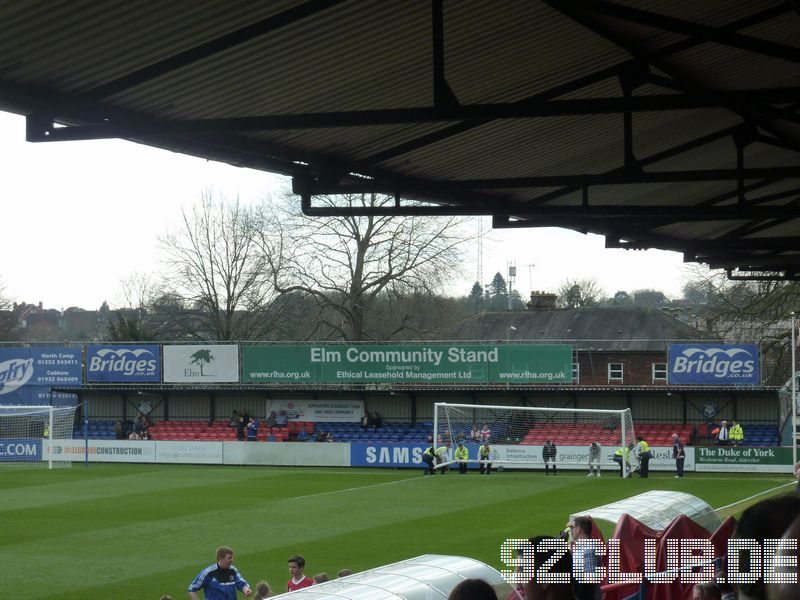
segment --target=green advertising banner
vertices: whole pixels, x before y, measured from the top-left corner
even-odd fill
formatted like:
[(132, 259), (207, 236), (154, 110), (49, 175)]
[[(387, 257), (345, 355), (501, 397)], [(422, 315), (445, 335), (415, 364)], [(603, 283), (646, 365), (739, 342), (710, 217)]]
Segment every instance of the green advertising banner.
[(542, 383), (570, 383), (572, 379), (572, 347), (568, 345), (383, 345), (328, 344), (324, 345), (242, 345), (242, 381), (257, 383), (390, 383), (415, 384), (455, 384), (462, 385), (496, 383), (519, 384)]
[(758, 472), (787, 473), (792, 472), (792, 448), (730, 447), (695, 447), (695, 471), (732, 472)]

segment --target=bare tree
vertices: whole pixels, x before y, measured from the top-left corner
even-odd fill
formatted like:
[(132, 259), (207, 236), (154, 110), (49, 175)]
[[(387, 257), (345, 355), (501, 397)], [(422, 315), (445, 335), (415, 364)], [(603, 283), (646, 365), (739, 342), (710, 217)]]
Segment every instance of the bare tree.
[[(461, 219), (451, 218), (391, 217), (380, 216), (321, 218), (311, 218), (296, 212), (296, 200), (287, 198), (274, 222), (279, 228), (267, 241), (265, 255), (280, 262), (272, 265), (276, 288), (283, 293), (302, 293), (314, 299), (317, 308), (315, 329), (309, 337), (352, 340), (385, 339), (397, 336), (411, 326), (413, 306), (419, 306), (419, 295), (435, 295), (451, 277), (458, 275), (461, 263), (461, 245), (471, 238)], [(358, 194), (345, 196), (316, 198), (315, 202), (362, 207), (376, 207), (394, 203), (394, 198), (372, 194)], [(414, 297), (416, 302), (405, 302)]]
[(704, 323), (707, 330), (729, 341), (760, 343), (763, 357), (764, 371), (762, 379), (765, 383), (780, 384), (785, 381), (790, 371), (790, 313), (800, 311), (800, 283), (796, 281), (744, 281), (728, 279), (724, 271), (711, 271), (695, 268), (691, 279), (683, 289), (703, 291), (703, 303), (695, 307), (695, 318)]
[(274, 278), (271, 269), (272, 262), (264, 254), (260, 239), (265, 225), (261, 220), (265, 212), (258, 207), (252, 208), (241, 206), (238, 200), (230, 202), (223, 198), (215, 199), (211, 190), (202, 194), (201, 202), (188, 212), (184, 210), (182, 227), (179, 231), (169, 233), (160, 239), (166, 255), (168, 296), (176, 299), (183, 318), (184, 337), (198, 339), (231, 340), (261, 339), (270, 328), (275, 317), (270, 308), (275, 298)]
[(561, 283), (557, 290), (558, 298), (557, 303), (560, 308), (580, 308), (598, 305), (603, 292), (595, 278), (568, 278)]
[(12, 310), (13, 306), (13, 301), (6, 295), (4, 286), (0, 283), (0, 340), (15, 340), (18, 336), (18, 323), (17, 318)]

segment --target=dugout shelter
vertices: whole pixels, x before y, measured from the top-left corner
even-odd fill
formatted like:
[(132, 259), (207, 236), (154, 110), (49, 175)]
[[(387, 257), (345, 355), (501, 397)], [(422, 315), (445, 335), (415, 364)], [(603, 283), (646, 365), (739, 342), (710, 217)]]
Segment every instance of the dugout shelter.
[[(307, 215), (492, 215), (494, 227), (562, 227), (605, 236), (607, 247), (630, 249), (657, 248), (682, 252), (685, 260), (727, 269), (733, 278), (796, 279), (800, 276), (800, 103), (800, 15), (797, 0), (664, 1), (656, 4), (621, 0), (553, 0), (522, 2), (444, 1), (403, 3), (354, 0), (285, 0), (264, 3), (197, 0), (141, 5), (120, 0), (80, 4), (58, 1), (6, 3), (0, 9), (5, 34), (0, 41), (0, 109), (27, 116), (27, 140), (46, 143), (119, 137), (177, 152), (288, 175)], [(393, 200), (354, 207), (331, 200), (331, 196), (375, 193)]]
[(453, 588), (464, 579), (479, 578), (485, 580), (493, 587), (499, 598), (507, 598), (515, 589), (505, 581), (497, 570), (475, 559), (465, 557), (428, 554), (354, 574), (343, 578), (319, 584), (287, 594), (281, 594), (275, 597), (290, 597), (296, 600), (316, 600), (324, 598), (337, 598), (353, 600), (392, 600), (402, 598), (406, 600), (432, 600), (440, 598), (446, 599)]
[(658, 531), (666, 529), (677, 517), (684, 515), (708, 531), (713, 532), (722, 524), (722, 520), (713, 508), (706, 502), (694, 495), (682, 492), (657, 490), (650, 491), (615, 502), (586, 510), (570, 515), (570, 519), (583, 515), (589, 515), (594, 519), (600, 529), (606, 534), (613, 530), (623, 515), (628, 515), (653, 530)]

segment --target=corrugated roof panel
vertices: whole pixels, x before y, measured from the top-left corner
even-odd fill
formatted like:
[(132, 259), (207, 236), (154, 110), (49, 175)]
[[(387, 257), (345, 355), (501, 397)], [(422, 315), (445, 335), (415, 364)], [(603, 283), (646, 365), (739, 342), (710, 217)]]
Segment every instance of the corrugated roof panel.
[[(469, 2), (448, 3), (445, 13), (445, 74), (459, 101), (466, 103), (516, 101), (628, 59), (624, 51), (581, 27), (575, 27), (569, 19), (542, 3), (500, 2), (473, 1)], [(531, 68), (531, 57), (535, 57), (534, 62), (535, 68)], [(569, 43), (563, 38), (568, 30)]]
[(148, 11), (141, 4), (117, 0), (100, 3), (84, 0), (80, 2), (53, 1), (21, 3), (25, 10), (0, 13), (3, 29), (14, 34), (0, 37), (0, 55), (19, 65), (15, 70), (15, 77), (22, 81), (57, 86), (66, 91), (82, 91), (199, 44), (268, 16), (296, 3), (289, 1), (262, 3), (237, 2), (233, 10), (231, 2), (178, 0), (158, 5), (158, 18), (154, 19), (153, 6)]
[(496, 121), (384, 163), (384, 167), (401, 170), (407, 159), (420, 166), (413, 174), (417, 176), (431, 176), (437, 171), (445, 178), (516, 177), (530, 175), (545, 175), (557, 173), (599, 173), (619, 166), (621, 159), (608, 149), (618, 147), (622, 133), (618, 116), (613, 115), (551, 117), (532, 120), (513, 119)]
[(149, 110), (169, 102), (181, 106), (172, 113), (187, 118), (359, 110), (429, 105), (432, 97), (429, 8), (420, 4), (398, 5), (371, 2), (346, 4), (334, 12), (324, 12), (174, 72), (164, 81), (154, 80), (115, 98), (129, 107)]

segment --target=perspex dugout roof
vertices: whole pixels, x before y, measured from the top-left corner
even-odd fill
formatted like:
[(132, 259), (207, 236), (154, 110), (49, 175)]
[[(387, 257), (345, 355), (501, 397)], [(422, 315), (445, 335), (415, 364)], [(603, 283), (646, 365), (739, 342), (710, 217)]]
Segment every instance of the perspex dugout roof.
[(609, 504), (576, 513), (569, 518), (587, 514), (597, 521), (605, 521), (610, 523), (612, 530), (623, 514), (628, 514), (653, 530), (663, 530), (677, 517), (682, 514), (690, 518), (709, 532), (713, 532), (721, 525), (722, 521), (714, 509), (703, 500), (687, 493), (671, 491), (653, 490)]
[(446, 599), (453, 588), (464, 579), (479, 578), (488, 582), (495, 590), (499, 598), (508, 598), (513, 589), (500, 575), (497, 570), (477, 560), (465, 557), (428, 554), (355, 574), (276, 597), (290, 597), (294, 600), (319, 600), (325, 598), (337, 598), (353, 600), (433, 600), (439, 598)]

